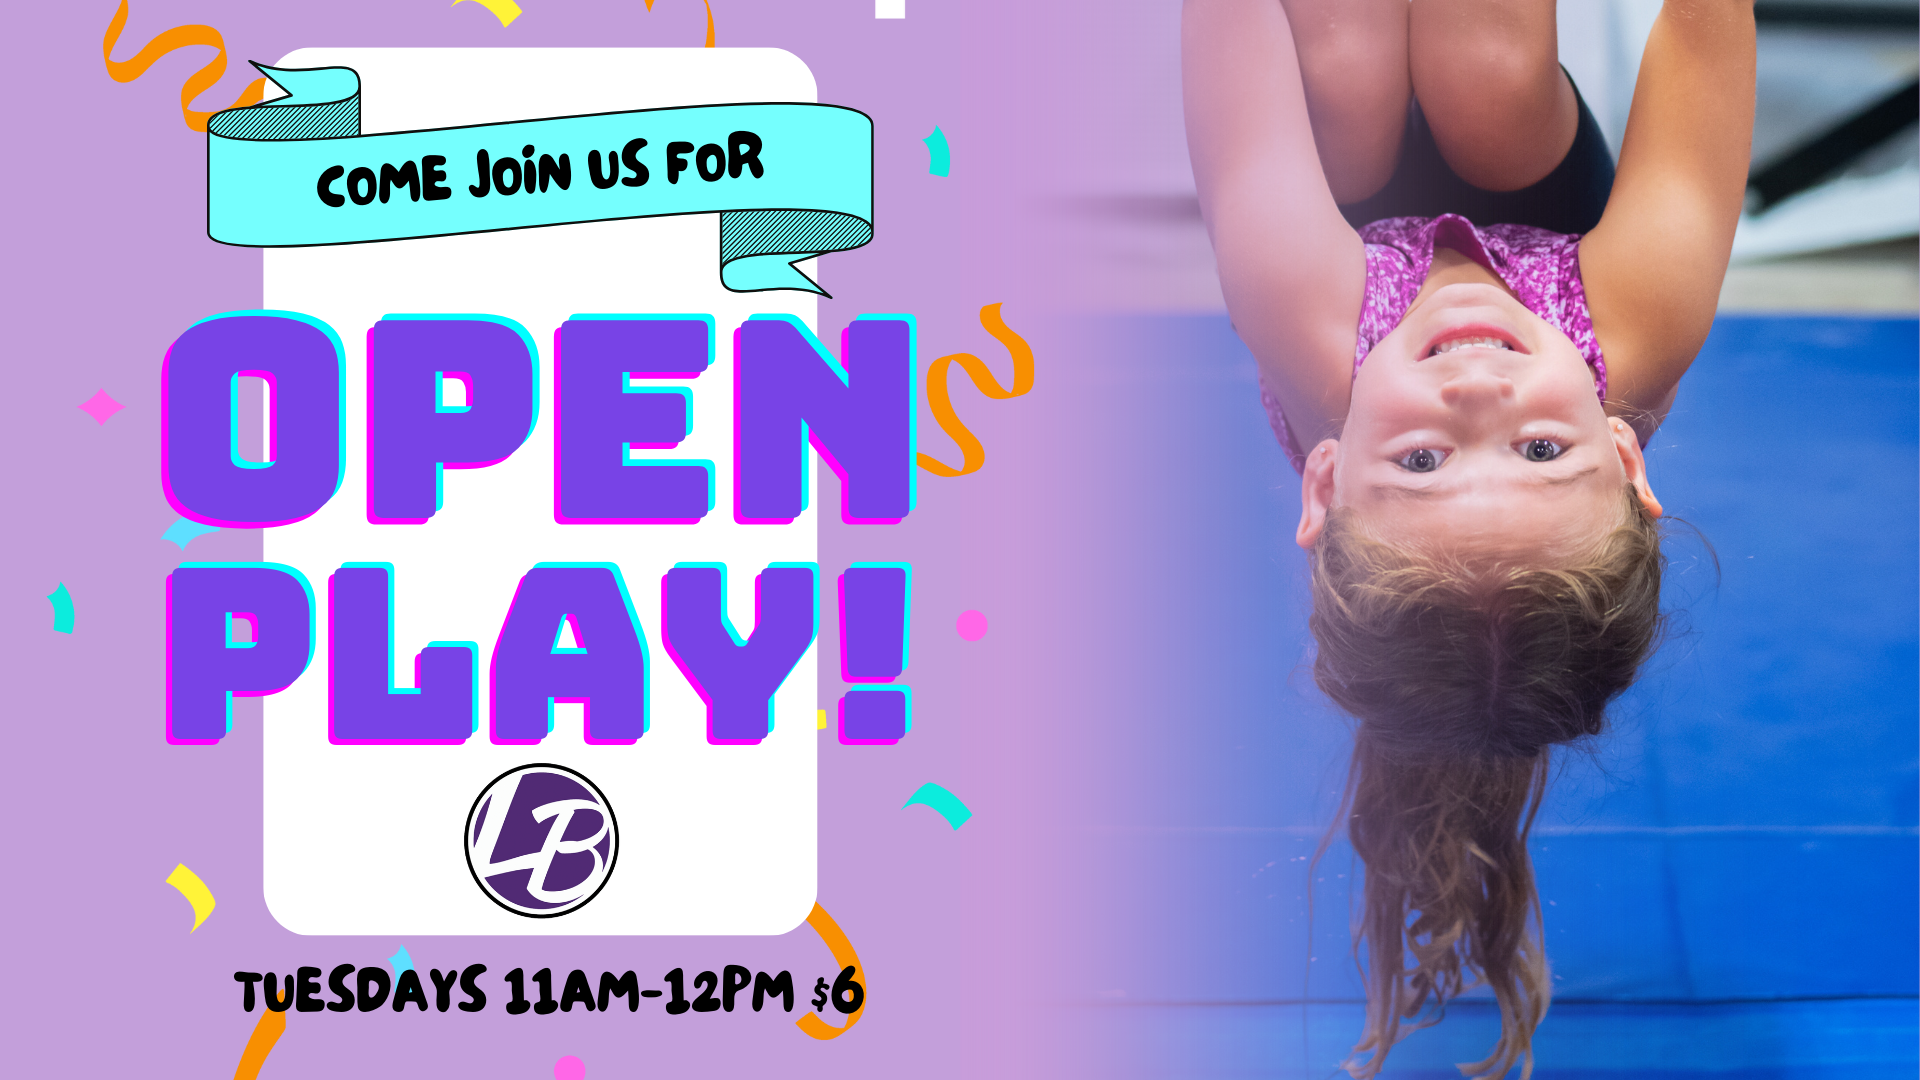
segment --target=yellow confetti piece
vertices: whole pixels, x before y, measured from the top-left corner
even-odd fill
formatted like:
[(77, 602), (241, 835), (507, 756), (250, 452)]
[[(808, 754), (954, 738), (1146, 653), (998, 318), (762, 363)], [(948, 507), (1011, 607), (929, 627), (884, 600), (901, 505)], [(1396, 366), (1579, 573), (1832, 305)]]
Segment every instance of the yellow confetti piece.
[[(494, 14), (503, 28), (507, 27), (522, 14), (522, 9), (512, 0), (474, 0)], [(453, 0), (453, 7), (466, 0)]]
[(828, 726), (826, 710), (820, 708), (817, 712), (817, 730), (825, 730)]
[(182, 863), (177, 866), (164, 881), (177, 890), (193, 907), (196, 917), (191, 933), (205, 921), (215, 908), (216, 901), (206, 884), (192, 871)]

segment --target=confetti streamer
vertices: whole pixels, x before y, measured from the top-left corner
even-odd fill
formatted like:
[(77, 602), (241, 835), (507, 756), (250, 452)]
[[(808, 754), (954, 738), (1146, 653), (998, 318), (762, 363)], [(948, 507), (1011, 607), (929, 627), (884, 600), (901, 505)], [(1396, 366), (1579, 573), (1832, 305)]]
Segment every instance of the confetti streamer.
[[(216, 110), (202, 112), (190, 108), (192, 101), (219, 81), (226, 71), (227, 62), (223, 36), (212, 27), (201, 25), (178, 26), (163, 32), (151, 40), (131, 60), (114, 62), (111, 55), (128, 17), (128, 0), (122, 0), (103, 37), (103, 58), (108, 76), (118, 82), (130, 82), (140, 77), (161, 57), (182, 48), (198, 45), (210, 46), (218, 50), (216, 56), (183, 83), (180, 96), (182, 118), (189, 130), (206, 132), (208, 119)], [(263, 98), (266, 80), (262, 78), (249, 83), (229, 108), (255, 104)]]
[(961, 800), (950, 791), (937, 783), (928, 782), (919, 787), (904, 805), (903, 809), (917, 803), (928, 806), (943, 816), (955, 831), (972, 818), (972, 812)]
[(192, 905), (196, 918), (190, 933), (196, 930), (210, 916), (216, 905), (215, 899), (206, 885), (197, 875), (182, 863), (177, 866), (164, 881), (177, 890)]
[[(842, 969), (851, 966), (855, 969), (853, 978), (865, 987), (866, 977), (857, 955), (846, 936), (826, 911), (816, 902), (807, 919), (831, 951), (836, 964)], [(826, 1023), (813, 1013), (806, 1013), (795, 1023), (806, 1035), (819, 1040), (833, 1039), (850, 1031), (863, 1014), (866, 998), (863, 993), (860, 1006), (847, 1016), (844, 1026), (835, 1027)]]
[[(289, 1010), (283, 1008), (282, 1012), (265, 1008), (244, 1049), (234, 1075), (234, 1080), (257, 1080), (262, 1065), (284, 1031)], [(293, 990), (292, 986), (286, 986), (275, 999), (284, 1005)]]
[[(715, 32), (713, 15), (711, 9), (710, 0), (703, 0), (706, 10), (706, 17), (707, 21), (704, 47), (709, 48), (715, 47)], [(654, 0), (645, 0), (646, 9), (650, 11), (653, 5)]]
[(926, 394), (929, 408), (939, 425), (963, 452), (962, 467), (955, 469), (924, 453), (918, 455), (919, 467), (940, 476), (951, 477), (974, 473), (984, 465), (985, 455), (981, 444), (958, 418), (951, 404), (947, 386), (947, 370), (956, 361), (981, 393), (991, 398), (1004, 400), (1026, 394), (1032, 387), (1034, 372), (1033, 353), (1026, 341), (1006, 326), (999, 313), (1002, 304), (996, 303), (982, 307), (980, 314), (981, 325), (1008, 349), (1014, 363), (1014, 376), (1012, 389), (1002, 388), (994, 375), (978, 357), (968, 353), (958, 353), (938, 358), (929, 366), (926, 376)]
[[(494, 14), (503, 28), (507, 27), (522, 14), (522, 9), (512, 0), (474, 0)], [(453, 6), (457, 6), (466, 0), (453, 0)]]

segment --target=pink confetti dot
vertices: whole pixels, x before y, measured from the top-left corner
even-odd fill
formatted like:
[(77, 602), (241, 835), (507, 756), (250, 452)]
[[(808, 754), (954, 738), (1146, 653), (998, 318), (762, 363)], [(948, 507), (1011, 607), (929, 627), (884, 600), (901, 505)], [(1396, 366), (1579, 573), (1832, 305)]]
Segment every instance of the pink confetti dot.
[(970, 642), (979, 640), (986, 634), (988, 627), (987, 618), (978, 610), (969, 610), (960, 614), (956, 623), (956, 630), (962, 639)]
[(575, 1056), (569, 1055), (561, 1058), (555, 1063), (554, 1072), (555, 1080), (584, 1080), (586, 1073), (583, 1061)]
[(78, 407), (102, 425), (113, 415), (125, 407), (115, 400), (102, 389)]

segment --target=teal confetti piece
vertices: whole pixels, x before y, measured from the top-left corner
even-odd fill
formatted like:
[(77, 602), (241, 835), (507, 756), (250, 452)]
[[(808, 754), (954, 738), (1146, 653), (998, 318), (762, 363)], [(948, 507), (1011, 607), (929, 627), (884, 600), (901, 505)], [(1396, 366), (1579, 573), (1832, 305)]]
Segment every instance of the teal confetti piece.
[(61, 633), (72, 634), (74, 629), (75, 617), (72, 599), (64, 583), (60, 583), (53, 592), (47, 595), (47, 599), (51, 602), (54, 614), (54, 630)]
[(972, 812), (957, 796), (939, 784), (930, 782), (920, 786), (903, 806), (903, 809), (916, 803), (930, 807), (942, 815), (955, 831), (972, 818)]
[(402, 945), (398, 951), (387, 959), (392, 966), (396, 975), (415, 968), (408, 950)]
[(173, 522), (163, 534), (163, 539), (172, 542), (184, 551), (189, 543), (199, 536), (214, 532), (220, 531), (219, 527), (202, 524), (182, 517)]
[(945, 177), (950, 175), (950, 149), (946, 136), (937, 124), (932, 133), (921, 140), (926, 144), (929, 154), (929, 172), (932, 175)]

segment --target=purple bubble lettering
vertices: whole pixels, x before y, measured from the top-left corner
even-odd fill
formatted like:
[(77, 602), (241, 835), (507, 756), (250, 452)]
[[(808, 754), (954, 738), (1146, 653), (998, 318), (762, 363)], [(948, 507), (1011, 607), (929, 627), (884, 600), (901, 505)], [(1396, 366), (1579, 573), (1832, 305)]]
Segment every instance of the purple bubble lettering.
[[(368, 521), (380, 524), (421, 524), (443, 506), (443, 470), (491, 467), (509, 457), (529, 437), (537, 413), (535, 348), (520, 324), (491, 316), (389, 317), (375, 324), (368, 334), (368, 466)], [(451, 380), (463, 387), (462, 405), (443, 405), (444, 383)]]
[[(167, 500), (177, 512), (192, 521), (228, 528), (266, 528), (294, 523), (315, 514), (337, 491), (343, 477), (341, 437), (343, 354), (337, 337), (328, 325), (297, 313), (250, 311), (212, 317), (189, 328), (170, 347), (162, 371), (162, 480)], [(266, 441), (271, 448), (266, 461), (246, 461), (237, 451), (239, 420), (236, 387), (241, 376), (261, 378), (269, 383), (272, 409)]]
[(334, 744), (463, 744), (477, 726), (476, 645), (469, 642), (433, 642), (415, 658), (415, 689), (396, 689), (393, 685), (393, 566), (383, 563), (348, 563), (335, 572), (329, 580), (328, 632), (329, 736)]
[(892, 745), (898, 743), (911, 728), (911, 688), (890, 686), (881, 687), (863, 686), (852, 688), (840, 698), (838, 710), (838, 739), (844, 745)]
[(710, 364), (713, 336), (712, 319), (703, 316), (665, 317), (576, 317), (562, 324), (556, 335), (555, 521), (565, 524), (645, 523), (694, 523), (713, 508), (713, 467), (710, 462), (681, 459), (633, 459), (633, 449), (671, 449), (680, 444), (691, 431), (691, 395), (685, 388), (634, 387), (634, 378), (697, 378)]
[(755, 625), (743, 641), (726, 615), (726, 567), (714, 564), (678, 564), (663, 578), (663, 638), (669, 654), (708, 707), (708, 742), (717, 745), (753, 745), (765, 738), (773, 729), (772, 698), (810, 646), (818, 627), (816, 568), (810, 564), (772, 564), (757, 577)]
[[(541, 742), (552, 729), (552, 706), (559, 702), (585, 705), (585, 741), (591, 744), (632, 744), (646, 732), (648, 723), (647, 680), (648, 657), (638, 623), (618, 568), (610, 564), (542, 564), (523, 575), (496, 643), (490, 667), (492, 741), (497, 744), (531, 745)], [(559, 645), (563, 620), (575, 643), (572, 647)]]
[[(219, 742), (230, 729), (234, 696), (264, 696), (285, 690), (305, 671), (311, 659), (314, 633), (314, 606), (309, 582), (297, 569), (271, 563), (183, 563), (167, 579), (166, 714), (168, 743), (208, 745)], [(235, 621), (247, 626), (244, 642), (235, 631)]]
[(860, 316), (842, 332), (843, 369), (802, 324), (789, 315), (755, 315), (735, 333), (735, 516), (745, 523), (788, 523), (808, 506), (807, 444), (811, 443), (842, 481), (842, 518), (849, 523), (894, 523), (911, 511), (915, 501), (915, 327), (910, 315)]
[(858, 683), (889, 682), (903, 673), (908, 663), (908, 627), (910, 567), (904, 564), (854, 563), (839, 578), (839, 617), (842, 675), (845, 681)]
[[(850, 683), (887, 683), (902, 675), (908, 663), (908, 629), (912, 567), (896, 563), (854, 563), (839, 578), (839, 617), (842, 677)], [(911, 693), (905, 686), (855, 686), (839, 699), (837, 736), (844, 745), (890, 745), (898, 742), (911, 728)]]

